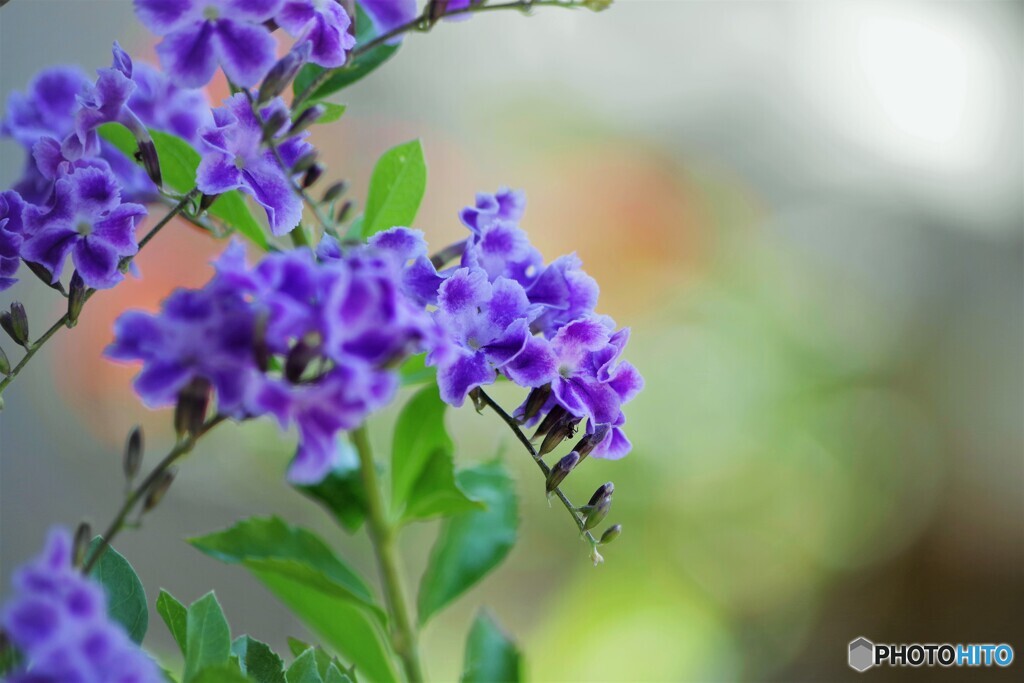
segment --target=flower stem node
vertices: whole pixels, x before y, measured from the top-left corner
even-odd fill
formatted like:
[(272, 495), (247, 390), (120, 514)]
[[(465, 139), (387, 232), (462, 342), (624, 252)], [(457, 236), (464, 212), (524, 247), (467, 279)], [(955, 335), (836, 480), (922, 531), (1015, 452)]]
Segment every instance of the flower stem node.
[(0, 312), (0, 325), (9, 336), (18, 344), (28, 349), (29, 347), (29, 327), (27, 314), (23, 305), (19, 302), (11, 303), (9, 311)]
[(174, 422), (176, 431), (179, 436), (195, 436), (201, 429), (204, 422), (208, 407), (211, 393), (211, 385), (209, 381), (203, 378), (195, 378), (180, 391), (176, 405)]
[(614, 541), (621, 534), (622, 528), (621, 524), (615, 524), (607, 529), (601, 536), (599, 542), (600, 545), (606, 545)]
[(472, 401), (475, 409), (478, 414), (482, 413), (487, 404), (483, 398), (479, 387), (472, 389), (468, 394)]
[(143, 432), (141, 426), (137, 425), (132, 428), (127, 437), (123, 458), (123, 469), (126, 480), (130, 482), (137, 474), (140, 468), (142, 462), (144, 450), (144, 443)]
[(581, 459), (578, 453), (574, 451), (561, 458), (551, 469), (547, 477), (546, 484), (546, 493), (550, 496), (554, 491), (575, 467)]
[(143, 513), (148, 512), (155, 508), (161, 501), (173, 482), (176, 475), (176, 468), (169, 468), (163, 472), (150, 488), (143, 505)]

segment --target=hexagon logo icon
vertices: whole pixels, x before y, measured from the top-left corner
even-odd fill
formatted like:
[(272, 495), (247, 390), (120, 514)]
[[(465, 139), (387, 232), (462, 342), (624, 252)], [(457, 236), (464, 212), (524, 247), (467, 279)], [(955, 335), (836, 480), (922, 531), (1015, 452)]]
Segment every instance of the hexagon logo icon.
[(859, 672), (863, 672), (870, 668), (874, 665), (873, 654), (874, 644), (870, 641), (863, 637), (859, 637), (849, 643), (848, 663), (850, 667)]

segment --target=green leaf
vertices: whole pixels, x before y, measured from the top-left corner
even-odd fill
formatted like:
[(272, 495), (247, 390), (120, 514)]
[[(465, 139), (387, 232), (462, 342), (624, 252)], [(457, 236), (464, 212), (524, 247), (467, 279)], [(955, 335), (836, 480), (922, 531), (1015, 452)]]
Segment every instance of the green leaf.
[(364, 582), (336, 558), (323, 542), (310, 532), (288, 526), (276, 518), (255, 518), (241, 522), (225, 531), (191, 540), (201, 551), (225, 562), (243, 564), (294, 614), (327, 645), (343, 655), (371, 680), (385, 682), (398, 681), (398, 674), (394, 666), (394, 655), (388, 642), (383, 611), (374, 603)]
[[(400, 44), (391, 45), (383, 44), (353, 58), (344, 66), (335, 70), (331, 77), (314, 92), (312, 99), (320, 100), (354, 83), (369, 74), (393, 56), (397, 51)], [(373, 22), (358, 3), (356, 9), (357, 45), (364, 45), (377, 36)], [(300, 94), (325, 69), (315, 65), (305, 65), (293, 83), (293, 88), (296, 95)]]
[(237, 667), (231, 664), (222, 664), (205, 668), (201, 671), (192, 679), (192, 683), (251, 683), (251, 679), (247, 678)]
[(165, 623), (183, 655), (186, 651), (187, 643), (187, 610), (183, 604), (167, 592), (161, 589), (156, 602), (156, 610)]
[(196, 172), (201, 160), (200, 154), (192, 148), (190, 144), (183, 139), (171, 134), (155, 130), (149, 130), (155, 146), (160, 163), (161, 174), (165, 185), (184, 195), (196, 186)]
[(303, 641), (293, 637), (288, 637), (288, 642), (289, 648), (294, 657), (298, 657), (310, 649), (314, 654), (318, 670), (322, 678), (326, 676), (329, 666), (337, 660), (320, 647), (311, 645)]
[(363, 223), (363, 236), (367, 237), (396, 226), (412, 226), (426, 189), (427, 170), (420, 141), (415, 140), (397, 146), (384, 153), (378, 161), (371, 176)]
[(464, 513), (446, 520), (436, 541), (426, 570), (422, 578), (418, 597), (419, 615), (421, 624), (479, 581), (502, 561), (515, 543), (518, 520), (514, 486), (499, 460), (459, 472), (458, 480), (465, 491), (486, 504), (487, 510)]
[(287, 683), (323, 683), (323, 679), (320, 675), (316, 660), (315, 651), (311, 647), (295, 659), (286, 672), (286, 679)]
[(468, 636), (464, 662), (464, 672), (461, 679), (462, 683), (514, 683), (521, 680), (521, 656), (515, 644), (503, 631), (486, 609), (479, 611)]
[(332, 123), (340, 119), (344, 114), (347, 106), (329, 102), (321, 101), (316, 103), (325, 110), (317, 120), (316, 124), (325, 124)]
[(306, 529), (289, 525), (276, 517), (252, 517), (239, 522), (229, 529), (204, 536), (189, 539), (190, 543), (208, 555), (229, 564), (241, 563), (249, 568), (275, 572), (306, 582), (324, 592), (354, 601), (383, 614), (377, 605), (367, 585), (356, 573), (340, 560), (320, 538)]
[(214, 216), (250, 240), (264, 251), (269, 249), (268, 239), (264, 228), (253, 216), (241, 193), (236, 190), (219, 195), (209, 208), (208, 213)]
[(432, 382), (436, 380), (436, 368), (426, 366), (426, 353), (421, 353), (409, 357), (399, 368), (399, 373), (403, 387)]
[[(115, 621), (121, 624), (131, 639), (136, 643), (141, 643), (148, 628), (148, 609), (146, 595), (142, 584), (130, 563), (112, 547), (108, 546), (106, 550), (90, 571), (90, 576), (103, 586), (106, 597), (108, 615)], [(98, 536), (92, 540), (87, 551), (88, 557), (95, 553), (102, 539)]]
[(284, 683), (284, 661), (268, 645), (247, 635), (239, 636), (232, 644), (231, 651), (239, 660), (241, 671), (256, 683)]
[(135, 156), (138, 150), (138, 146), (134, 135), (124, 125), (117, 123), (106, 123), (99, 126), (97, 130), (100, 137), (110, 143), (123, 154), (130, 159), (136, 161)]
[(353, 683), (353, 679), (351, 678), (335, 664), (331, 663), (328, 667), (327, 673), (324, 677), (324, 683)]
[(229, 626), (215, 595), (212, 591), (190, 605), (187, 611), (187, 625), (185, 663), (183, 678), (184, 683), (191, 683), (205, 668), (227, 663), (230, 655), (231, 640)]
[(466, 496), (455, 481), (452, 462), (454, 447), (444, 425), (445, 404), (441, 401), (437, 385), (430, 385), (417, 392), (404, 406), (396, 423), (392, 446), (392, 507), (396, 513), (400, 512), (403, 520), (425, 519), (435, 515), (452, 514), (480, 508), (480, 504)]
[[(311, 499), (321, 504), (346, 531), (353, 533), (359, 529), (365, 518), (367, 506), (365, 492), (358, 466), (343, 470), (333, 470), (318, 484), (311, 486), (295, 486), (296, 489)], [(352, 448), (347, 441), (339, 440), (337, 448)]]

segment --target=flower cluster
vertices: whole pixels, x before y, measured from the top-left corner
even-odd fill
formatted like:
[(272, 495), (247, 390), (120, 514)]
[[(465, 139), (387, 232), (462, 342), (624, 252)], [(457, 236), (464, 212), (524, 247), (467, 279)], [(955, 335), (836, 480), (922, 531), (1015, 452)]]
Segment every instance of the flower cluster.
[(266, 76), (276, 60), (277, 44), (270, 27), (275, 25), (296, 38), (296, 45), (310, 43), (310, 62), (333, 69), (344, 64), (356, 40), (349, 33), (351, 19), (337, 0), (178, 0), (174, 3), (163, 0), (135, 0), (136, 11), (141, 21), (153, 32), (163, 37), (157, 48), (161, 63), (174, 82), (183, 87), (196, 88), (208, 83), (219, 66), (234, 85), (242, 87), (252, 87)]
[(457, 407), (474, 388), (493, 384), (499, 374), (532, 392), (516, 414), (529, 425), (541, 421), (538, 434), (570, 435), (585, 418), (586, 430), (582, 455), (619, 459), (631, 448), (621, 428), (626, 420), (621, 407), (639, 393), (644, 381), (634, 366), (620, 358), (629, 336), (628, 328), (616, 331), (612, 319), (594, 313), (598, 297), (598, 284), (584, 272), (576, 255), (564, 256), (547, 265), (519, 224), (526, 204), (522, 193), (503, 189), (495, 194), (479, 194), (474, 205), (463, 210), (459, 217), (470, 232), (457, 265), (438, 271), (427, 255), (419, 234), (406, 228), (394, 228), (370, 240), (380, 247), (394, 247), (407, 264), (403, 279), (407, 294), (413, 299), (434, 306), (433, 318), (445, 332), (446, 342), (430, 351), (426, 361), (437, 368), (441, 397)]
[(145, 364), (136, 380), (135, 389), (150, 407), (173, 404), (181, 394), (199, 384), (215, 391), (220, 413), (241, 419), (270, 415), (285, 429), (293, 423), (298, 429), (300, 445), (289, 471), (290, 481), (310, 484), (323, 478), (336, 462), (336, 433), (358, 427), (368, 415), (390, 401), (399, 383), (393, 366), (438, 337), (429, 315), (402, 294), (401, 264), (389, 251), (367, 246), (353, 248), (332, 258), (318, 258), (307, 248), (268, 255), (253, 268), (246, 264), (242, 247), (236, 242), (218, 259), (216, 276), (200, 291), (177, 290), (165, 303), (159, 316), (130, 311), (118, 319), (115, 342), (106, 350), (109, 358)]
[(82, 575), (72, 566), (72, 542), (66, 530), (55, 527), (50, 533), (44, 550), (40, 556), (20, 568), (13, 576), (14, 595), (3, 610), (3, 630), (25, 658), (25, 668), (8, 675), (8, 683), (30, 683), (68, 681), (83, 683), (156, 683), (165, 680), (155, 662), (132, 642), (122, 627), (108, 618), (103, 588)]

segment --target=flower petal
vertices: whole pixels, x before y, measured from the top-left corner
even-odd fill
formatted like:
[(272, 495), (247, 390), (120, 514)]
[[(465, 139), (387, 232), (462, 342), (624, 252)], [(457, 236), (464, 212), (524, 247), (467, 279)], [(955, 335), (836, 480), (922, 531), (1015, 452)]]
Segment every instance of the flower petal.
[(105, 242), (90, 235), (78, 241), (73, 250), (72, 255), (76, 269), (86, 285), (93, 288), (100, 289), (111, 288), (124, 278), (118, 268), (119, 257), (114, 248)]
[(495, 379), (495, 372), (491, 369), (482, 353), (464, 353), (453, 362), (438, 369), (437, 379), (442, 400), (449, 404), (457, 407), (462, 405), (468, 392), (475, 387), (493, 383)]
[(216, 28), (213, 38), (213, 44), (220, 63), (225, 73), (232, 82), (239, 86), (250, 87), (259, 82), (267, 73), (275, 61), (276, 42), (265, 27), (225, 18), (216, 20)]
[(217, 54), (213, 39), (214, 27), (210, 21), (202, 21), (181, 28), (167, 35), (156, 48), (165, 72), (178, 85), (189, 88), (196, 88), (204, 86), (211, 80), (217, 67)]

